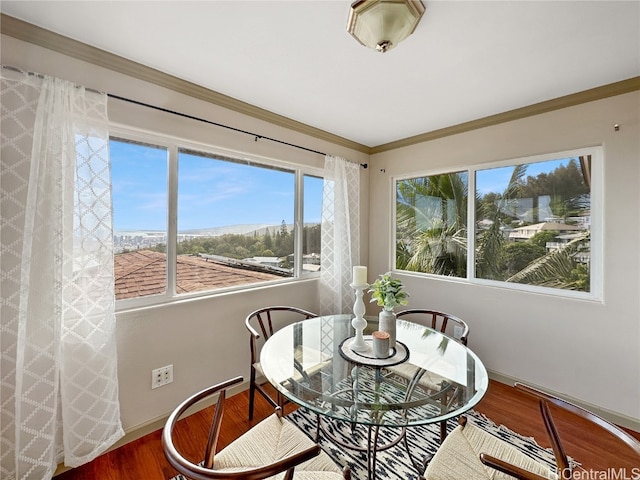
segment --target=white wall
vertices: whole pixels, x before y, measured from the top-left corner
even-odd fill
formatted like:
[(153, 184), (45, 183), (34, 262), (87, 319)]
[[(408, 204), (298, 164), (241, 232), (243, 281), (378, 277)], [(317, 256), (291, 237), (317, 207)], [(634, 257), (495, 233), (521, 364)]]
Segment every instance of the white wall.
[[(317, 281), (311, 280), (285, 286), (267, 287), (164, 306), (120, 313), (117, 317), (117, 335), (121, 412), (123, 425), (129, 429), (164, 416), (189, 394), (220, 381), (240, 375), (248, 382), (249, 374), (249, 337), (243, 321), (248, 313), (263, 306), (276, 304), (293, 305), (313, 311), (319, 310), (316, 299)], [(150, 390), (150, 370), (173, 363), (174, 369), (174, 382), (166, 387)]]
[[(249, 376), (249, 337), (244, 325), (246, 315), (259, 307), (276, 304), (289, 304), (315, 311), (319, 309), (317, 280), (308, 280), (185, 301), (179, 303), (117, 313), (117, 335), (119, 386), (122, 419), (125, 430), (132, 431), (168, 414), (182, 399), (204, 387), (236, 375)], [(3, 64), (70, 80), (92, 88), (243, 129), (316, 150), (342, 156), (356, 162), (367, 163), (368, 155), (206, 103), (142, 81), (6, 36), (2, 34), (1, 52)], [(323, 156), (263, 140), (256, 142), (253, 137), (115, 100), (109, 100), (109, 117), (111, 122), (128, 127), (146, 129), (244, 153), (315, 167), (323, 167)], [(368, 170), (361, 169), (363, 189), (361, 216), (363, 231), (361, 247), (362, 258), (367, 258)], [(169, 364), (174, 365), (174, 383), (151, 391), (151, 370)]]
[[(471, 326), (470, 344), (491, 371), (552, 389), (637, 422), (640, 417), (640, 275), (639, 120), (640, 92), (624, 95), (375, 155), (370, 159), (364, 154), (237, 113), (2, 35), (2, 63), (68, 79), (93, 88), (198, 116), (370, 164), (370, 169), (362, 171), (362, 259), (369, 259), (369, 280), (390, 269), (390, 204), (393, 176), (603, 144), (605, 152), (605, 217), (606, 221), (604, 303), (581, 301), (412, 276), (402, 276), (413, 296), (411, 306), (429, 306), (462, 316)], [(317, 282), (307, 281), (120, 313), (117, 327), (121, 408), (124, 426), (130, 431), (169, 412), (181, 399), (205, 385), (239, 374), (248, 376), (248, 339), (242, 322), (250, 310), (267, 304), (288, 303), (317, 311)], [(323, 165), (320, 156), (197, 123), (112, 100), (108, 106), (112, 122), (161, 131), (234, 150), (314, 166)], [(173, 363), (175, 383), (155, 390), (150, 390), (150, 369)], [(622, 125), (619, 132), (612, 131), (615, 123)]]
[[(370, 195), (370, 252), (369, 263), (374, 275), (390, 269), (391, 215), (390, 210), (394, 176), (437, 171), (577, 148), (598, 145), (604, 145), (604, 206), (605, 228), (604, 275), (604, 302), (576, 300), (429, 278), (417, 275), (401, 275), (411, 293), (411, 307), (432, 307), (459, 315), (470, 324), (470, 346), (494, 374), (518, 379), (559, 392), (586, 403), (628, 418), (637, 428), (640, 417), (640, 133), (640, 92), (627, 94), (374, 155), (371, 160)], [(614, 132), (614, 124), (620, 124), (620, 132)]]

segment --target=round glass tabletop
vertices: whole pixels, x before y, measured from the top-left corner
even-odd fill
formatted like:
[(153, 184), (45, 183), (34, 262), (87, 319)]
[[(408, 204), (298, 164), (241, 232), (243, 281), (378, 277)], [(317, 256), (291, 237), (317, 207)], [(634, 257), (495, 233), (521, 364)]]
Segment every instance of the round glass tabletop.
[[(322, 415), (352, 423), (401, 427), (438, 422), (457, 416), (474, 407), (482, 398), (488, 387), (488, 377), (485, 367), (473, 351), (450, 337), (423, 325), (399, 319), (396, 325), (397, 350), (401, 355), (390, 352), (393, 361), (378, 359), (370, 352), (350, 352), (348, 346), (355, 332), (351, 324), (352, 315), (332, 315), (318, 317), (291, 324), (274, 333), (263, 346), (260, 359), (262, 369), (267, 380), (286, 397), (296, 403)], [(364, 332), (365, 338), (378, 328), (377, 318), (367, 318), (368, 324)]]

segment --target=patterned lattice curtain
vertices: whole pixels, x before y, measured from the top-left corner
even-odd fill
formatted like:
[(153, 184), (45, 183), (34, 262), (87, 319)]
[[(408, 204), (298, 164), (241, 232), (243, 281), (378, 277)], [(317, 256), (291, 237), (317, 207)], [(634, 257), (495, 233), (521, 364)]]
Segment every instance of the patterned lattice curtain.
[(352, 280), (353, 266), (360, 264), (360, 219), (359, 215), (360, 205), (360, 165), (342, 158), (328, 155), (325, 157), (321, 237), (321, 253), (320, 310), (321, 315), (352, 312), (355, 298), (353, 290), (350, 286)]
[(1, 479), (51, 479), (58, 463), (75, 466), (88, 462), (103, 452), (123, 435), (119, 412), (113, 284), (113, 247), (108, 140), (107, 97), (62, 80), (16, 71), (3, 67), (1, 75), (1, 106), (2, 130), (0, 191), (2, 296), (1, 325)]

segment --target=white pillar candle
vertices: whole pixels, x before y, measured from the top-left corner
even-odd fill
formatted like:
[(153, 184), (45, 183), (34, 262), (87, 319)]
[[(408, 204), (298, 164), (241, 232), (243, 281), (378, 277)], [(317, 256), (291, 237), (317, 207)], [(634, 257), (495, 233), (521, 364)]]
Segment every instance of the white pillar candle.
[(353, 266), (353, 285), (365, 285), (367, 282), (367, 266)]

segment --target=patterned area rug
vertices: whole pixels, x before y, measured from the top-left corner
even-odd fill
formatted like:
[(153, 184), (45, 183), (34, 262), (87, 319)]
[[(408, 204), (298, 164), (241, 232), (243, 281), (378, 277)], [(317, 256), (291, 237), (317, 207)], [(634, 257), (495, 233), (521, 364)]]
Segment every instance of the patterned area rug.
[[(544, 449), (537, 444), (533, 438), (524, 437), (492, 421), (478, 412), (471, 411), (466, 414), (468, 421), (514, 446), (525, 454), (555, 470), (555, 462), (552, 449)], [(414, 467), (402, 441), (390, 449), (378, 452), (376, 466), (376, 480), (414, 480), (418, 478), (418, 471)], [(366, 453), (340, 447), (328, 438), (326, 434), (321, 433), (319, 444), (333, 459), (338, 465), (350, 465), (353, 480), (365, 480), (367, 476), (367, 464)], [(439, 424), (407, 428), (408, 443), (412, 457), (420, 462), (434, 454), (439, 445)], [(361, 427), (353, 434), (349, 423), (333, 422), (328, 430), (333, 435), (343, 442), (356, 441), (366, 445), (366, 430)], [(300, 408), (286, 416), (291, 420), (310, 437), (314, 438), (316, 430), (316, 416), (307, 410)], [(398, 429), (380, 428), (379, 446), (397, 437)], [(449, 420), (448, 432), (457, 426), (457, 420)], [(170, 480), (187, 480), (181, 474)]]
[[(540, 447), (533, 438), (524, 437), (492, 421), (478, 412), (472, 411), (466, 413), (469, 422), (511, 444), (527, 455), (548, 466), (554, 471), (556, 467), (552, 450)], [(378, 452), (376, 464), (376, 480), (417, 480), (418, 473), (411, 460), (403, 443), (401, 442), (390, 449)], [(431, 457), (439, 447), (440, 424), (433, 424), (424, 426), (407, 428), (406, 432), (411, 456), (420, 463)], [(353, 480), (365, 480), (367, 476), (367, 464), (366, 453), (343, 448), (330, 441), (325, 434), (321, 433), (319, 444), (340, 466), (350, 465)], [(353, 435), (349, 424), (341, 422), (332, 422), (329, 432), (343, 442), (355, 441), (366, 446), (366, 429), (361, 427)], [(313, 439), (316, 429), (316, 416), (307, 410), (300, 408), (287, 416)], [(378, 444), (382, 445), (395, 439), (400, 430), (389, 428), (381, 428)], [(457, 421), (454, 419), (447, 422), (448, 432), (457, 426)]]

